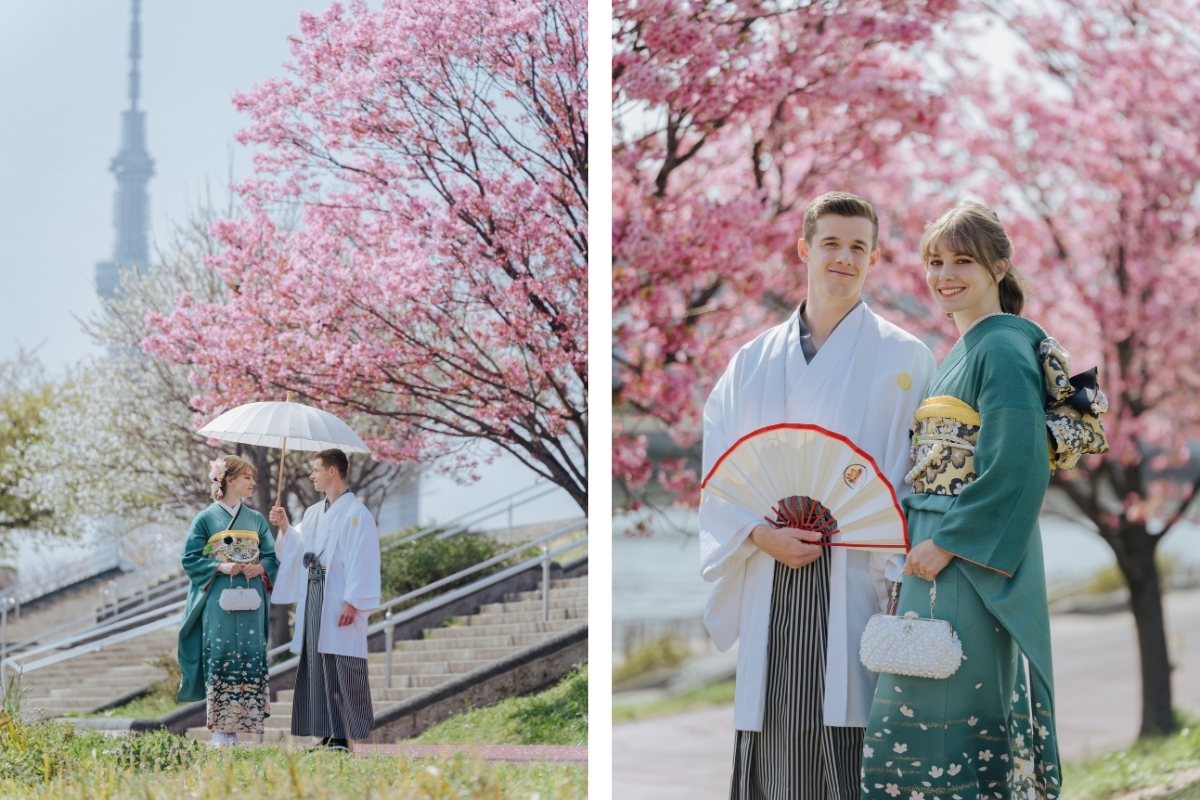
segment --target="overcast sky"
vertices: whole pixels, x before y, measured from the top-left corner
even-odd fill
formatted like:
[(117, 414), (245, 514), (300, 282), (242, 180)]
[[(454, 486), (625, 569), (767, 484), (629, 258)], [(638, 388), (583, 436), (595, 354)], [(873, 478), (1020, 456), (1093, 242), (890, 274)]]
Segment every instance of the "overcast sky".
[[(114, 241), (112, 210), (116, 183), (107, 166), (119, 147), (121, 111), (127, 107), (128, 44), (131, 2), (127, 0), (0, 0), (0, 233), (0, 358), (11, 358), (20, 343), (28, 349), (40, 345), (39, 355), (54, 371), (89, 354), (92, 348), (71, 315), (87, 317), (98, 309), (94, 286), (94, 264), (111, 257)], [(149, 186), (151, 237), (164, 237), (170, 221), (184, 219), (210, 186), (213, 198), (225, 198), (233, 135), (246, 121), (230, 104), (231, 94), (280, 73), (289, 55), (287, 36), (296, 32), (300, 10), (323, 10), (329, 0), (142, 0), (142, 107), (147, 113), (147, 147), (157, 167)], [(234, 147), (233, 165), (236, 176), (245, 176), (250, 165), (246, 149)]]

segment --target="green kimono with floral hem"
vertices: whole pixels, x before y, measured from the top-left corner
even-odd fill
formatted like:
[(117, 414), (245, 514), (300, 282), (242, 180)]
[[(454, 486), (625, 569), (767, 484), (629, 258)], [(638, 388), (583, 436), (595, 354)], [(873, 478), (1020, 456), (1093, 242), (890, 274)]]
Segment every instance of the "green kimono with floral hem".
[[(178, 657), (182, 675), (177, 701), (208, 700), (208, 728), (229, 732), (262, 733), (264, 717), (269, 716), (269, 690), (266, 657), (270, 600), (264, 581), (216, 572), (220, 561), (204, 552), (210, 536), (229, 529), (254, 531), (259, 537), (259, 562), (265, 569), (268, 580), (273, 582), (279, 569), (272, 537), (265, 518), (258, 512), (240, 505), (235, 522), (219, 503), (214, 503), (193, 519), (184, 545), (182, 564), (191, 581), (178, 638)], [(262, 600), (257, 610), (227, 611), (218, 604), (221, 593), (226, 588), (247, 588), (256, 589)]]
[[(1050, 475), (1044, 407), (1045, 391), (1036, 349), (1046, 333), (1030, 321), (1007, 315), (984, 319), (955, 345), (926, 390), (929, 397), (952, 396), (978, 411), (981, 421), (973, 454), (975, 479), (953, 494), (916, 493), (904, 499), (912, 546), (928, 539), (956, 556), (936, 578), (937, 597), (932, 616), (949, 621), (962, 642), (965, 659), (956, 673), (945, 680), (880, 674), (865, 738), (862, 797), (906, 800), (1048, 799), (1060, 796), (1061, 778), (1054, 724), (1051, 649), (1042, 547), (1037, 521)], [(930, 616), (930, 582), (906, 575), (897, 612)]]

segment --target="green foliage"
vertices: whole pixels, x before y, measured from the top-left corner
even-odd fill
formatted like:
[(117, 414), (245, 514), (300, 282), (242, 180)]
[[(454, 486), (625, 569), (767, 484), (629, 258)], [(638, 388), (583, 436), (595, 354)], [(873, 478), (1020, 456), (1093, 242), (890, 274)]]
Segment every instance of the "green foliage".
[[(410, 592), (486, 560), (503, 551), (501, 545), (487, 538), (462, 535), (439, 541), (434, 533), (413, 541), (381, 552), (381, 574), (382, 598), (386, 600)], [(500, 568), (496, 566), (467, 577), (444, 588), (443, 592), (476, 580)], [(431, 594), (397, 607), (394, 611), (420, 603), (436, 595)], [(380, 613), (371, 620), (383, 617)]]
[(586, 745), (588, 740), (588, 669), (585, 662), (573, 669), (552, 689), (533, 696), (508, 698), (493, 706), (468, 712), (440, 723), (412, 741), (419, 743), (488, 744), (531, 744)]
[(613, 684), (616, 685), (649, 672), (654, 669), (675, 667), (691, 655), (685, 641), (674, 634), (664, 634), (654, 639), (648, 640), (639, 645), (625, 660), (622, 664), (613, 668)]
[(45, 374), (40, 362), (32, 355), (22, 351), (15, 360), (0, 362), (0, 532), (24, 529), (39, 529), (63, 533), (54, 526), (55, 516), (52, 507), (28, 489), (28, 452), (40, 441), (43, 416), (56, 401), (55, 385)]
[(544, 800), (562, 800), (587, 796), (587, 770), (584, 765), (490, 764), (461, 755), (453, 758), (410, 759), (383, 755), (352, 757), (337, 754), (292, 752), (283, 747), (217, 749), (162, 731), (115, 738), (59, 723), (30, 724), (13, 721), (14, 736), (0, 717), (0, 796), (48, 800), (83, 800), (133, 798), (321, 797), (333, 800), (435, 798), (479, 800), (537, 796)]
[(76, 770), (88, 770), (97, 764), (153, 770), (165, 770), (190, 764), (204, 747), (199, 743), (162, 731), (115, 739), (101, 733), (78, 728), (66, 723), (25, 722), (6, 716), (0, 717), (0, 775), (16, 784), (43, 783), (57, 775), (69, 774)]
[[(1127, 749), (1114, 754), (1110, 753), (1076, 764), (1067, 764), (1064, 768), (1064, 796), (1070, 800), (1099, 800), (1136, 789), (1166, 785), (1173, 775), (1189, 770), (1200, 769), (1200, 720), (1190, 719), (1176, 713), (1177, 733), (1166, 738), (1158, 737), (1142, 739)], [(1179, 797), (1200, 797), (1196, 787), (1188, 787), (1194, 794), (1180, 794)]]
[(30, 687), (24, 685), (23, 673), (18, 671), (8, 676), (0, 707), (5, 715), (16, 717), (21, 711), (26, 697), (30, 691)]
[(665, 700), (635, 705), (613, 705), (613, 721), (621, 721), (679, 713), (708, 706), (732, 703), (734, 699), (735, 683), (732, 679), (715, 683), (687, 691)]
[[(1114, 564), (1098, 572), (1087, 590), (1090, 595), (1103, 595), (1126, 587), (1127, 583), (1123, 574), (1118, 566)], [(1161, 582), (1164, 584), (1169, 581), (1171, 576), (1178, 566), (1178, 558), (1158, 553), (1155, 558)]]

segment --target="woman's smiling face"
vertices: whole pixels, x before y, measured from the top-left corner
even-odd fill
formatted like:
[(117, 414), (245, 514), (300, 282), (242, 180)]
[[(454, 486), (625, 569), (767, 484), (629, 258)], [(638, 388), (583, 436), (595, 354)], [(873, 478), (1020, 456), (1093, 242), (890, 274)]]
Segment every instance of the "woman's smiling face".
[[(968, 254), (956, 253), (945, 240), (937, 242), (931, 250), (926, 265), (926, 280), (932, 294), (942, 311), (948, 314), (972, 311), (998, 304), (999, 292), (998, 283), (1003, 274), (993, 277), (986, 267)], [(1006, 262), (1001, 268), (1007, 270)]]

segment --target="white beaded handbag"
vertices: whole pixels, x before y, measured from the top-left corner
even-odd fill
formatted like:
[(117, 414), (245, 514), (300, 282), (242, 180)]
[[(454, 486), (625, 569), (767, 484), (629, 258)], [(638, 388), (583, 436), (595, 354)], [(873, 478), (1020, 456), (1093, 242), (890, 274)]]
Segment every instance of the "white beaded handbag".
[(219, 604), (222, 609), (228, 611), (250, 611), (257, 610), (261, 604), (261, 595), (254, 589), (250, 588), (248, 584), (249, 578), (246, 578), (247, 586), (243, 588), (236, 588), (230, 587), (222, 590), (219, 600)]
[[(949, 622), (932, 618), (936, 596), (936, 580), (930, 590), (930, 618), (924, 619), (911, 610), (901, 618), (891, 614), (876, 614), (871, 617), (863, 634), (860, 646), (860, 660), (871, 671), (926, 678), (945, 679), (956, 672), (964, 658), (961, 643)], [(895, 597), (897, 584), (893, 584), (893, 601)]]

